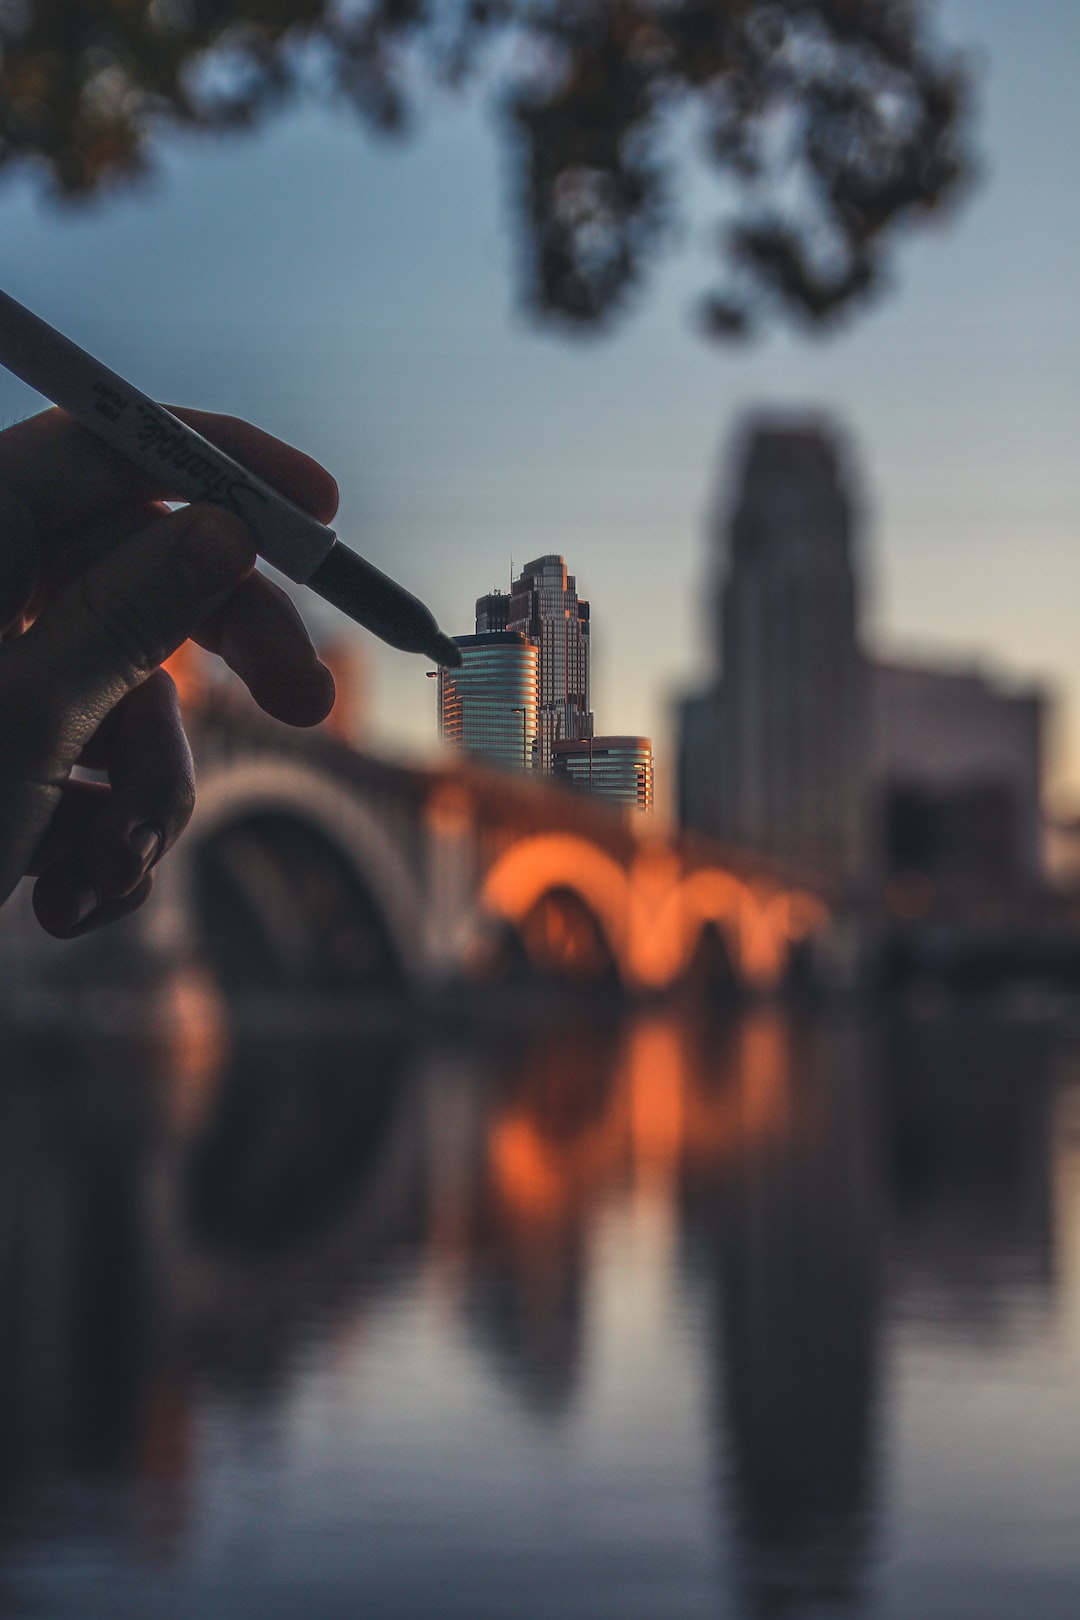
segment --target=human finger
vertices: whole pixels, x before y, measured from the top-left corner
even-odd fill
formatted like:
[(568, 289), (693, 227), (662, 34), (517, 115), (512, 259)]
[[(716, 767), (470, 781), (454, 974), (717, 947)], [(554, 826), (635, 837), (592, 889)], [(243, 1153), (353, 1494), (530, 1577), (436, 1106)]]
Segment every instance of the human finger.
[(317, 725), (331, 710), (335, 697), (334, 678), (319, 658), (301, 616), (287, 593), (261, 574), (252, 573), (223, 606), (198, 629), (193, 639), (206, 649), (218, 655), (245, 682), (258, 705), (275, 718), (296, 726)]
[[(257, 703), (275, 718), (296, 726), (311, 726), (323, 720), (333, 707), (335, 688), (332, 674), (321, 661), (300, 614), (288, 594), (263, 574), (254, 572), (242, 581), (226, 603), (195, 630), (191, 640), (220, 658), (244, 681)], [(94, 526), (94, 535), (80, 547), (83, 557), (100, 556), (107, 547), (108, 522)], [(138, 516), (152, 520), (161, 515), (161, 506), (134, 508), (124, 515), (122, 527), (125, 536), (136, 529)], [(97, 755), (85, 763), (98, 765)]]
[(102, 897), (121, 897), (131, 893), (186, 827), (195, 805), (195, 778), (192, 757), (184, 729), (175, 685), (165, 671), (158, 670), (117, 705), (102, 729), (105, 734), (94, 755), (108, 772), (111, 791), (89, 828), (84, 850), (86, 877)]
[(22, 623), (23, 617), (37, 586), (39, 569), (39, 551), (33, 518), (26, 503), (0, 495), (0, 638)]
[(82, 855), (88, 840), (92, 824), (102, 812), (113, 792), (107, 783), (80, 779), (70, 779), (60, 788), (56, 805), (47, 827), (26, 867), (26, 875), (38, 877), (51, 867), (72, 856)]
[[(219, 656), (245, 681), (259, 705), (276, 718), (293, 725), (314, 725), (323, 719), (332, 707), (335, 693), (332, 675), (320, 661), (300, 615), (287, 594), (264, 575), (252, 573), (194, 637), (200, 645)], [(77, 573), (91, 566), (120, 544), (167, 514), (162, 503), (139, 501), (83, 526), (50, 562), (42, 595), (56, 594)]]
[(69, 780), (62, 789), (57, 809), (28, 869), (30, 874), (49, 877), (40, 894), (51, 931), (65, 933), (87, 922), (91, 912), (103, 909), (108, 918), (119, 914), (109, 904), (140, 889), (147, 874), (184, 829), (195, 803), (194, 771), (173, 681), (159, 670), (118, 704), (94, 739), (92, 754), (95, 764), (109, 770), (110, 784)]
[(329, 525), (338, 511), (339, 491), (335, 478), (315, 458), (240, 418), (181, 407), (168, 406), (170, 411), (215, 445), (323, 523)]
[(33, 907), (39, 922), (46, 932), (60, 939), (70, 939), (117, 921), (133, 912), (149, 897), (153, 883), (153, 874), (149, 871), (136, 888), (126, 895), (114, 898), (102, 897), (88, 879), (79, 856), (74, 855), (51, 866), (38, 878), (33, 890)]
[[(159, 483), (64, 412), (53, 408), (0, 432), (0, 486), (31, 508), (43, 537), (61, 542), (73, 526), (107, 514), (116, 507), (133, 501), (177, 498), (177, 492)], [(324, 522), (329, 522), (337, 508), (337, 486), (332, 476), (313, 458), (241, 419), (175, 407), (174, 414), (279, 491)]]
[(104, 515), (76, 525), (64, 537), (62, 545), (52, 546), (42, 566), (40, 583), (47, 592), (54, 595), (77, 574), (93, 566), (119, 545), (169, 513), (171, 508), (162, 502), (141, 499), (118, 506)]
[(223, 604), (254, 565), (251, 535), (240, 521), (215, 507), (193, 506), (160, 518), (71, 581), (66, 590), (42, 612), (28, 632), (6, 649), (3, 676), (9, 706), (21, 698), (20, 766), (47, 769), (53, 783), (68, 769), (109, 712)]
[(145, 876), (186, 827), (195, 802), (194, 772), (174, 683), (160, 670), (119, 702), (82, 756), (110, 773), (110, 784), (71, 779), (61, 787), (57, 807), (27, 869), (29, 875), (48, 878), (41, 890), (41, 905), (50, 931), (66, 935), (100, 909), (108, 919), (119, 915), (110, 903), (140, 890)]

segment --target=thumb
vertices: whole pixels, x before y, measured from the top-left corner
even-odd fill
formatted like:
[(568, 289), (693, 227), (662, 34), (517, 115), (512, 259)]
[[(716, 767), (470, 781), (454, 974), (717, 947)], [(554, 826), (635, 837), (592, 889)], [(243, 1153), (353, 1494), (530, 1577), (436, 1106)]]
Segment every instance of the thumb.
[(255, 547), (250, 533), (238, 519), (218, 507), (199, 505), (168, 514), (116, 548), (75, 580), (41, 615), (25, 636), (11, 645), (28, 688), (36, 691), (36, 709), (47, 703), (65, 731), (71, 726), (85, 740), (125, 693), (138, 685), (220, 607), (255, 564)]

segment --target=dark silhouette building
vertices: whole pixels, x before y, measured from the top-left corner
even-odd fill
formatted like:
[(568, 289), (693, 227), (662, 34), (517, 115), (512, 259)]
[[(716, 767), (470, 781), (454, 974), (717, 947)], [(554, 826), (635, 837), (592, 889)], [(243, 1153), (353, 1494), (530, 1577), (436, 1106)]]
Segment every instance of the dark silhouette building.
[(940, 887), (1028, 887), (1039, 880), (1042, 862), (1041, 765), (1046, 696), (1037, 686), (1004, 686), (976, 668), (894, 664), (877, 661), (870, 666), (871, 698), (870, 822), (875, 836), (877, 866), (888, 876), (919, 872)]
[(716, 622), (717, 675), (711, 687), (682, 703), (677, 805), (682, 825), (776, 860), (801, 875), (843, 885), (920, 873), (938, 893), (1032, 887), (1041, 877), (1041, 766), (1046, 697), (1037, 687), (1010, 689), (971, 666), (934, 667), (869, 658), (860, 644), (857, 513), (838, 435), (821, 421), (756, 419), (742, 433), (735, 459), (735, 491), (714, 529), (721, 573)]
[(508, 593), (496, 589), (476, 600), (475, 607), (475, 626), (477, 635), (507, 630), (509, 625), (511, 598)]
[(807, 873), (833, 879), (854, 878), (863, 868), (867, 671), (858, 643), (856, 580), (852, 557), (855, 521), (836, 436), (815, 420), (793, 423), (753, 422), (739, 443), (735, 497), (716, 525), (715, 536), (722, 563), (717, 619), (721, 671), (715, 688), (686, 705), (679, 791), (683, 823)]

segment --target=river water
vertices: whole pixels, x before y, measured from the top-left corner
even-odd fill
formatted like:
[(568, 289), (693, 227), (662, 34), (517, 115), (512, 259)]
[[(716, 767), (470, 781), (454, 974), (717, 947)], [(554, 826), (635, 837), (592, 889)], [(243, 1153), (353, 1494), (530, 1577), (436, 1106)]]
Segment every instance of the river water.
[(749, 1013), (720, 1022), (664, 1015), (591, 1021), (565, 1014), (470, 1035), (365, 1037), (329, 1011), (296, 1028), (279, 1008), (259, 1030), (233, 1031), (183, 983), (133, 1032), (119, 1018), (7, 1036), (0, 1134), (0, 1615), (96, 1618), (458, 1617), (462, 1620), (658, 1620), (854, 1616), (898, 1620), (1039, 1620), (1080, 1615), (1080, 1047), (1060, 1027), (939, 1007), (914, 1017)]

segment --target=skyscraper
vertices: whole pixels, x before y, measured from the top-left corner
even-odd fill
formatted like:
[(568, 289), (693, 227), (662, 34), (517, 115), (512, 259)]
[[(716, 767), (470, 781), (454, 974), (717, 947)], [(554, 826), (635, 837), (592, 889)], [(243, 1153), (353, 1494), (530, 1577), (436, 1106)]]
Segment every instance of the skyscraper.
[(818, 421), (779, 423), (766, 420), (752, 423), (740, 446), (736, 493), (715, 535), (724, 560), (717, 608), (722, 675), (712, 692), (686, 705), (680, 778), (685, 822), (811, 875), (840, 880), (857, 876), (864, 861), (867, 672), (857, 639), (857, 594), (852, 559), (854, 516), (835, 435)]
[(475, 605), (475, 627), (477, 635), (506, 630), (509, 626), (511, 597), (508, 593), (496, 589), (477, 599)]
[[(553, 767), (553, 744), (558, 739), (575, 740), (593, 735), (593, 717), (590, 706), (590, 605), (578, 598), (575, 577), (568, 575), (563, 556), (550, 554), (528, 563), (512, 582), (506, 627), (533, 641), (539, 652), (539, 768), (549, 774)], [(496, 592), (477, 601), (477, 624), (494, 625), (505, 598)]]
[(718, 673), (712, 686), (682, 704), (678, 783), (680, 823), (782, 862), (813, 879), (878, 881), (920, 877), (918, 893), (959, 896), (1036, 887), (1042, 871), (1042, 759), (1049, 698), (1037, 685), (1003, 682), (977, 663), (886, 661), (867, 655), (858, 639), (857, 553), (853, 510), (835, 434), (815, 420), (790, 423), (759, 419), (742, 435), (734, 494), (716, 534), (722, 562), (717, 618)]
[(553, 742), (553, 778), (577, 790), (609, 802), (649, 813), (653, 810), (653, 771), (651, 739), (637, 736), (599, 736), (585, 739)]
[(504, 630), (454, 638), (462, 653), (462, 667), (455, 669), (440, 668), (438, 674), (439, 733), (444, 740), (496, 764), (521, 771), (533, 769), (537, 731), (538, 650), (527, 638), (515, 632)]

